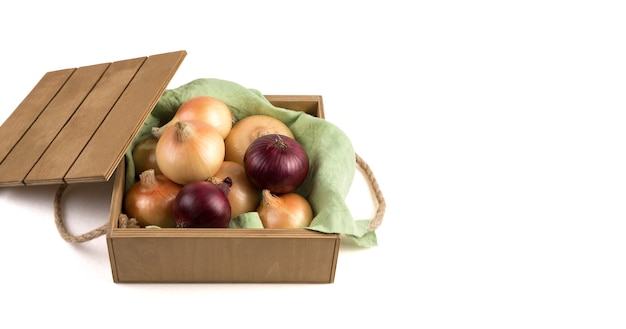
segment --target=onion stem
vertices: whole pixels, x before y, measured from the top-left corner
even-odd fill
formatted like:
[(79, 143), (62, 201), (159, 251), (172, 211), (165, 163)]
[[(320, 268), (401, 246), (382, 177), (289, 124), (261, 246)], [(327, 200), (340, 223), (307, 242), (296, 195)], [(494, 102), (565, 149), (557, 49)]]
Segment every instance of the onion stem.
[(287, 147), (287, 145), (283, 139), (280, 134), (276, 134), (275, 144), (277, 148), (281, 150), (285, 150)]
[(158, 183), (156, 179), (156, 177), (154, 169), (149, 169), (139, 174), (141, 175), (140, 176), (140, 180), (143, 185), (144, 186), (151, 189), (156, 187)]
[(187, 124), (181, 121), (177, 121), (175, 125), (176, 129), (176, 136), (178, 141), (182, 143), (186, 142), (192, 138), (192, 134), (188, 128)]
[(263, 203), (267, 206), (275, 207), (279, 207), (280, 205), (280, 201), (278, 197), (272, 194), (270, 190), (268, 189), (263, 189), (261, 193), (262, 193), (262, 203)]

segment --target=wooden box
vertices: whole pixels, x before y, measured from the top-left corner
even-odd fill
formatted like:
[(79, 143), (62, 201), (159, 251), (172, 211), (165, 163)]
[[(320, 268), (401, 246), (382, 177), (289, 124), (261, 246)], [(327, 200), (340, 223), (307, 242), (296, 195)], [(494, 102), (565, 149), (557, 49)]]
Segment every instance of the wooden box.
[[(109, 219), (106, 237), (113, 279), (116, 283), (333, 283), (340, 244), (340, 234), (326, 234), (303, 229), (231, 229), (171, 228), (155, 229), (119, 227), (125, 183), (125, 168), (124, 153), (161, 95), (186, 54), (184, 50), (146, 57), (73, 69), (48, 72), (0, 128), (0, 185), (7, 186), (49, 184), (62, 184), (114, 180)], [(324, 118), (322, 96), (285, 96), (275, 95), (266, 97), (274, 105)]]
[[(337, 234), (325, 234), (303, 229), (210, 229), (192, 228), (188, 229), (172, 228), (155, 229), (135, 228), (118, 228), (118, 221), (122, 205), (124, 186), (124, 166), (122, 162), (115, 177), (107, 238), (114, 282), (183, 282), (296, 283), (333, 283), (341, 237)], [(318, 96), (266, 96), (274, 105), (294, 110), (303, 111), (318, 116), (323, 116), (322, 98)]]

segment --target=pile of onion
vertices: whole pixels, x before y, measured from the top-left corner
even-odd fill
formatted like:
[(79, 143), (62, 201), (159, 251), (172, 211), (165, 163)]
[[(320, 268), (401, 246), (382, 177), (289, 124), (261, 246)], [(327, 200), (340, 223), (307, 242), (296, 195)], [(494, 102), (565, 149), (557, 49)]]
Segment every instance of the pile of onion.
[(160, 127), (152, 128), (153, 137), (140, 142), (133, 151), (133, 160), (140, 179), (126, 194), (125, 205), (127, 214), (138, 221), (141, 226), (177, 227), (181, 228), (202, 227), (223, 228), (228, 226), (231, 219), (245, 213), (257, 211), (264, 228), (301, 228), (309, 226), (313, 217), (312, 207), (305, 198), (294, 191), (305, 181), (309, 173), (309, 158), (304, 148), (295, 138), (289, 127), (276, 118), (265, 115), (254, 115), (248, 116), (235, 123), (229, 108), (223, 102), (208, 96), (198, 96), (188, 100), (180, 106), (171, 121)]

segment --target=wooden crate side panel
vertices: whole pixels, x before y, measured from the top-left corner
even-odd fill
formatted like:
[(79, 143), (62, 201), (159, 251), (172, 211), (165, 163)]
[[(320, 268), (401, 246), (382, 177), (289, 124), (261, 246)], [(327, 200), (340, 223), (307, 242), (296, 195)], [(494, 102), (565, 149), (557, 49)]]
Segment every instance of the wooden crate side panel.
[(31, 169), (64, 126), (91, 90), (109, 64), (100, 64), (76, 69), (58, 93), (42, 112), (4, 160), (0, 166), (0, 181), (6, 182), (10, 184), (21, 184)]
[(120, 282), (160, 282), (164, 283), (168, 282), (261, 283), (330, 283), (334, 280), (335, 253), (339, 239), (317, 239), (309, 237), (278, 238), (269, 236), (252, 238), (233, 237), (213, 238), (200, 237), (192, 238), (166, 238), (162, 237), (126, 238), (117, 238), (111, 241), (116, 264), (114, 277)]
[[(101, 181), (109, 179), (132, 141), (132, 138), (128, 138), (128, 133), (133, 137), (135, 136), (157, 102), (187, 53), (182, 51), (151, 56), (147, 59), (123, 93), (100, 127), (69, 171), (65, 178), (67, 182)], [(124, 134), (114, 134), (115, 130), (125, 132)]]
[(0, 128), (0, 164), (5, 158), (34, 122), (62, 87), (73, 72), (74, 68), (65, 70), (55, 71), (46, 73), (16, 109), (6, 120)]
[(100, 126), (144, 61), (146, 57), (116, 62), (111, 64), (96, 85), (83, 102), (28, 175), (25, 181), (27, 185), (40, 184), (63, 183), (63, 179), (86, 145)]
[(113, 247), (113, 235), (118, 229), (119, 216), (120, 216), (123, 206), (123, 202), (126, 176), (125, 173), (125, 161), (121, 161), (114, 176), (113, 187), (111, 195), (111, 201), (108, 227), (106, 235), (107, 246), (111, 268), (114, 282), (118, 282), (116, 257), (115, 256), (115, 251)]

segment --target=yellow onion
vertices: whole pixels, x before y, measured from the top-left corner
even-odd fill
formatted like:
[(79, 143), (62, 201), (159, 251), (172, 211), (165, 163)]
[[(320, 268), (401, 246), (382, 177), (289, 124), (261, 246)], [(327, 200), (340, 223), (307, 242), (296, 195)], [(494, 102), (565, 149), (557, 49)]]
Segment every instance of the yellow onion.
[(269, 190), (265, 189), (262, 192), (262, 199), (257, 211), (264, 228), (271, 229), (303, 228), (309, 226), (313, 218), (313, 211), (308, 201), (300, 195), (293, 192), (279, 195), (272, 194)]
[(171, 180), (182, 185), (195, 181), (206, 180), (215, 174), (221, 166), (224, 159), (224, 140), (216, 129), (206, 122), (197, 120), (177, 121), (174, 126), (167, 129), (159, 139), (156, 148), (156, 159), (161, 172)]
[(124, 199), (124, 207), (127, 215), (131, 218), (135, 218), (142, 227), (153, 225), (165, 228), (168, 227), (175, 227), (175, 223), (173, 209), (173, 205), (176, 198), (182, 187), (162, 175), (156, 175), (154, 169), (150, 169), (143, 172), (139, 175), (140, 179), (126, 192)]
[(156, 162), (156, 149), (157, 139), (153, 138), (147, 138), (139, 143), (135, 146), (132, 152), (133, 161), (135, 166), (135, 171), (138, 175), (143, 172), (150, 169), (154, 169), (156, 175), (162, 174)]
[(245, 117), (234, 124), (230, 132), (225, 140), (225, 160), (237, 162), (242, 165), (244, 164), (243, 160), (246, 150), (253, 141), (260, 137), (270, 134), (278, 134), (294, 138), (293, 131), (281, 121), (273, 117), (259, 114)]
[(177, 110), (174, 116), (169, 122), (162, 126), (153, 128), (152, 133), (155, 138), (159, 139), (167, 129), (175, 125), (176, 122), (181, 121), (198, 120), (207, 122), (215, 128), (220, 134), (224, 138), (228, 135), (232, 127), (234, 119), (230, 110), (225, 103), (213, 97), (207, 96), (196, 96), (185, 101)]
[(220, 169), (214, 175), (214, 183), (218, 183), (229, 177), (232, 181), (232, 185), (227, 196), (231, 206), (231, 218), (237, 217), (241, 214), (255, 211), (260, 202), (259, 194), (260, 190), (250, 183), (247, 177), (243, 166), (233, 161), (224, 161)]

